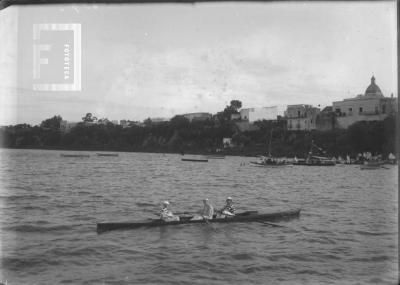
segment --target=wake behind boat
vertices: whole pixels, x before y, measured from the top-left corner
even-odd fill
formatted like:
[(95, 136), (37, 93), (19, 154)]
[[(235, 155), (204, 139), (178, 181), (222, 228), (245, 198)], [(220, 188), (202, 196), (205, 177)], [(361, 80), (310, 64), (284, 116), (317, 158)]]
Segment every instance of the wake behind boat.
[[(291, 210), (271, 213), (259, 214), (258, 211), (248, 211), (236, 214), (234, 217), (218, 218), (210, 219), (206, 222), (215, 223), (222, 223), (245, 222), (265, 222), (269, 221), (271, 222), (290, 219), (299, 217), (301, 209), (294, 209), (296, 210)], [(180, 216), (180, 220), (176, 221), (166, 222), (160, 219), (154, 219), (150, 221), (136, 222), (119, 222), (101, 223), (97, 223), (97, 232), (100, 233), (108, 231), (116, 230), (129, 229), (134, 229), (144, 227), (154, 227), (174, 225), (187, 224), (195, 224), (204, 223), (204, 220), (191, 220), (193, 216)]]

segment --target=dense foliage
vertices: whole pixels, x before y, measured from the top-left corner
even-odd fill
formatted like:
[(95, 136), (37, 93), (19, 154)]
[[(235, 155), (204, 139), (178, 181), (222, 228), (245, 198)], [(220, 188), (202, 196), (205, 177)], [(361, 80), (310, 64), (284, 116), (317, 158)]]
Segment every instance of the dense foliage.
[[(143, 126), (134, 125), (124, 128), (119, 125), (113, 125), (105, 119), (102, 124), (87, 124), (95, 118), (90, 114), (84, 117), (81, 123), (66, 133), (60, 131), (61, 116), (57, 116), (43, 121), (40, 126), (31, 126), (26, 124), (4, 127), (0, 130), (1, 143), (3, 147), (12, 148), (34, 148), (57, 149), (133, 151), (203, 153), (208, 153), (222, 150), (227, 154), (253, 155), (270, 152), (276, 156), (293, 156), (304, 157), (310, 149), (311, 141), (325, 150), (328, 155), (343, 156), (347, 154), (354, 156), (358, 153), (367, 151), (385, 156), (390, 152), (395, 153), (395, 142), (396, 118), (392, 116), (382, 121), (364, 122), (355, 123), (346, 130), (318, 131), (286, 131), (286, 121), (282, 119), (274, 122), (268, 121), (262, 121), (254, 122), (260, 130), (249, 132), (240, 132), (228, 115), (236, 112), (241, 105), (234, 101), (221, 113), (222, 118), (218, 117), (204, 121), (195, 121), (189, 122), (184, 116), (176, 116), (167, 122), (159, 123), (148, 122)], [(233, 146), (225, 149), (222, 143), (224, 138), (232, 138)]]

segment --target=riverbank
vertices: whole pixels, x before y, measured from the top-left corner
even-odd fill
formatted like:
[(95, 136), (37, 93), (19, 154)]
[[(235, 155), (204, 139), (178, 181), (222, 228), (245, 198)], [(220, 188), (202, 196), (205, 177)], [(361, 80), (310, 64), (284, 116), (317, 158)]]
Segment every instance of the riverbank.
[(276, 122), (262, 121), (253, 123), (259, 128), (254, 131), (241, 131), (235, 128), (235, 124), (231, 122), (221, 124), (211, 121), (190, 123), (186, 121), (178, 123), (174, 120), (160, 124), (151, 124), (143, 127), (133, 126), (127, 128), (117, 125), (110, 124), (104, 125), (90, 125), (80, 124), (66, 132), (62, 132), (57, 128), (44, 128), (37, 126), (21, 125), (11, 126), (0, 129), (0, 145), (7, 148), (26, 149), (39, 149), (95, 151), (110, 151), (196, 154), (207, 155), (216, 153), (226, 155), (252, 156), (269, 153), (278, 157), (306, 157), (310, 151), (312, 145), (319, 146), (313, 150), (314, 155), (328, 156), (355, 157), (360, 153), (369, 152), (375, 155), (381, 154), (384, 159), (391, 153), (398, 153), (396, 147), (396, 117), (388, 117), (382, 121), (358, 122), (346, 129), (336, 129), (328, 131), (287, 131), (286, 122), (281, 120)]
[(237, 149), (233, 149), (225, 150), (218, 152), (213, 152), (201, 150), (194, 150), (183, 152), (175, 151), (167, 149), (145, 149), (135, 150), (125, 149), (103, 148), (79, 148), (49, 147), (18, 147), (20, 148), (12, 147), (8, 147), (0, 146), (0, 149), (28, 150), (50, 150), (67, 151), (71, 152), (76, 151), (83, 151), (106, 152), (119, 152), (142, 153), (159, 153), (189, 155), (205, 155), (203, 156), (212, 155), (239, 156), (255, 157), (265, 153), (262, 148), (243, 149), (241, 150)]

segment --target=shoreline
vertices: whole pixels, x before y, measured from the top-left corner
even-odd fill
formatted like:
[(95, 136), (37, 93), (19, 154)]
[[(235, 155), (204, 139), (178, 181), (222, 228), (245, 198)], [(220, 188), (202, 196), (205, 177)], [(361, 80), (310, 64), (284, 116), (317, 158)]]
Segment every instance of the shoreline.
[[(267, 121), (259, 122), (257, 131), (242, 131), (235, 129), (229, 124), (223, 126), (200, 124), (181, 126), (171, 123), (164, 126), (154, 125), (142, 128), (129, 128), (125, 129), (112, 125), (102, 126), (77, 126), (67, 133), (62, 133), (57, 129), (45, 129), (38, 127), (23, 127), (15, 126), (0, 130), (0, 147), (14, 149), (33, 149), (75, 151), (135, 152), (142, 153), (167, 153), (200, 155), (253, 156), (271, 154), (275, 157), (289, 157), (306, 158), (311, 151), (315, 154), (329, 157), (344, 158), (348, 156), (355, 158), (366, 152), (370, 153), (374, 156), (380, 155), (384, 158), (393, 153), (397, 158), (399, 149), (395, 143), (398, 137), (395, 117), (388, 117), (383, 121), (375, 122), (360, 122), (346, 130), (338, 129), (327, 131), (288, 131), (281, 121), (272, 126)], [(273, 129), (274, 134), (267, 134)]]
[(220, 152), (195, 151), (187, 151), (182, 154), (182, 153), (178, 151), (168, 150), (162, 151), (164, 150), (151, 150), (147, 149), (137, 150), (126, 150), (118, 149), (120, 150), (110, 149), (99, 149), (77, 148), (52, 148), (46, 147), (42, 148), (26, 147), (18, 147), (20, 148), (12, 147), (8, 147), (0, 146), (0, 149), (24, 150), (39, 150), (70, 151), (76, 151), (83, 152), (81, 151), (96, 152), (108, 152), (123, 153), (121, 152), (130, 153), (144, 153), (167, 154), (176, 154), (184, 156), (187, 155), (201, 155), (205, 156), (210, 155), (238, 156), (247, 157), (255, 157), (262, 154), (261, 152), (255, 153), (247, 153), (243, 154), (240, 150), (235, 150)]
[[(151, 150), (147, 149), (137, 150), (127, 150), (103, 149), (99, 149), (77, 148), (44, 148), (22, 147), (18, 148), (12, 147), (8, 147), (0, 146), (0, 151), (1, 149), (24, 150), (37, 150), (60, 151), (75, 152), (94, 152), (117, 153), (140, 153), (163, 154), (175, 154), (183, 156), (188, 155), (210, 156), (215, 155), (231, 156), (242, 157), (251, 157), (255, 158), (261, 155), (266, 155), (267, 152), (257, 151), (253, 147), (252, 151), (248, 150), (245, 154), (243, 150), (238, 150), (230, 149), (229, 151), (217, 152), (210, 152), (198, 150), (199, 151), (188, 151), (182, 154), (182, 153), (178, 151), (168, 150), (162, 151), (164, 150), (155, 149)], [(294, 156), (274, 156), (280, 158), (284, 157), (290, 159), (296, 157)], [(305, 159), (305, 157), (300, 156), (296, 156), (299, 159)], [(332, 156), (333, 159), (338, 157)]]

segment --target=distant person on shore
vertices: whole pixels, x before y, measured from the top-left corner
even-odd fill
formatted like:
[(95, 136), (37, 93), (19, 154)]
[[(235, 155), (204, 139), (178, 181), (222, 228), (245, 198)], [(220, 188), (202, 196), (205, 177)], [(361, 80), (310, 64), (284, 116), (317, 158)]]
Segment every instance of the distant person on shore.
[(225, 216), (226, 217), (233, 217), (235, 214), (235, 207), (233, 205), (233, 201), (231, 197), (229, 197), (226, 199), (226, 203), (225, 205), (220, 211), (221, 215)]
[(208, 199), (204, 199), (203, 202), (203, 208), (200, 214), (199, 215), (195, 215), (191, 220), (202, 220), (202, 219), (206, 220), (213, 219), (214, 211), (214, 209)]
[(168, 208), (169, 204), (171, 204), (167, 201), (165, 201), (162, 203), (162, 207), (160, 213), (160, 219), (161, 219), (167, 222), (175, 221), (179, 221), (180, 220), (179, 216), (175, 216)]

